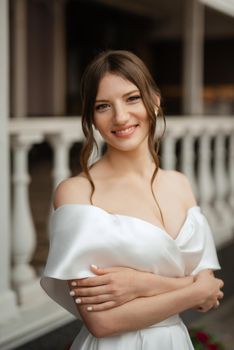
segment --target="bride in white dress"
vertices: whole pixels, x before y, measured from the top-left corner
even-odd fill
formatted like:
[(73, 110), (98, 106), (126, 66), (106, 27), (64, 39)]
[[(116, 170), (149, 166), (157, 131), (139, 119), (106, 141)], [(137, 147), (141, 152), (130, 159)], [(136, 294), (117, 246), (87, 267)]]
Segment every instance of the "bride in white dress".
[[(84, 321), (84, 325), (71, 346), (73, 350), (192, 350), (193, 347), (186, 328), (178, 314), (192, 308), (204, 312), (217, 307), (222, 296), (223, 281), (215, 278), (212, 271), (220, 268), (217, 257), (210, 227), (195, 199), (188, 180), (183, 174), (176, 171), (160, 169), (158, 155), (159, 139), (156, 135), (156, 125), (162, 113), (160, 107), (160, 93), (144, 63), (135, 55), (126, 51), (108, 51), (102, 53), (93, 60), (85, 72), (82, 83), (82, 100), (83, 104), (82, 121), (83, 130), (86, 138), (81, 156), (82, 173), (61, 182), (54, 193), (54, 210), (50, 225), (50, 250), (41, 284), (50, 297), (76, 316)], [(88, 162), (94, 146), (93, 127), (99, 131), (106, 143), (107, 149), (101, 159), (89, 167)]]

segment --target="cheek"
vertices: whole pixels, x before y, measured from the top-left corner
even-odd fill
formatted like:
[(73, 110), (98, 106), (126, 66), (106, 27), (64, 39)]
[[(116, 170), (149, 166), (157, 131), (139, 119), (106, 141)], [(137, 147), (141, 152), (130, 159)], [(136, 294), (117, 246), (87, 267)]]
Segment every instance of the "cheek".
[(142, 110), (139, 114), (139, 119), (143, 122), (148, 122), (149, 124), (150, 119), (146, 110), (144, 109), (146, 108), (142, 108)]
[(100, 131), (100, 134), (103, 130), (104, 132), (108, 127), (108, 122), (107, 118), (104, 117), (106, 116), (100, 116), (98, 117), (94, 118), (93, 123), (96, 129)]
[(134, 112), (137, 113), (139, 119), (143, 121), (149, 120), (148, 114), (144, 105), (142, 103), (139, 107), (139, 105), (135, 107), (137, 107), (137, 110)]

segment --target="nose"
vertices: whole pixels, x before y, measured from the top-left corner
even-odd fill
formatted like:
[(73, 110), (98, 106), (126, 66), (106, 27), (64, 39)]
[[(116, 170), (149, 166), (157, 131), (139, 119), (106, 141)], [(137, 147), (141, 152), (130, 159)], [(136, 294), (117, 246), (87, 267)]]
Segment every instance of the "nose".
[(115, 124), (122, 125), (126, 124), (129, 118), (128, 112), (125, 107), (121, 104), (120, 104), (116, 106), (115, 105), (114, 112), (114, 118)]

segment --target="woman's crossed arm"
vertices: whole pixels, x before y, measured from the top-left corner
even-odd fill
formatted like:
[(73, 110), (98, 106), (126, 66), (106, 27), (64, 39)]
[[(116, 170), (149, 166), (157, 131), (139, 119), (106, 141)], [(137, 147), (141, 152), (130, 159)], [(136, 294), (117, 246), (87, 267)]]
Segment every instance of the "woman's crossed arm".
[[(69, 281), (70, 287), (76, 300), (78, 309), (86, 325), (92, 334), (97, 337), (103, 337), (144, 328), (161, 321), (173, 315), (192, 308), (199, 308), (206, 311), (215, 306), (217, 299), (223, 298), (223, 293), (219, 290), (223, 287), (223, 282), (215, 277), (208, 270), (201, 272), (193, 281), (193, 277), (170, 278), (126, 268), (112, 268), (110, 269), (101, 269), (97, 272), (100, 276), (81, 280)], [(118, 281), (118, 284), (112, 283), (111, 281)]]

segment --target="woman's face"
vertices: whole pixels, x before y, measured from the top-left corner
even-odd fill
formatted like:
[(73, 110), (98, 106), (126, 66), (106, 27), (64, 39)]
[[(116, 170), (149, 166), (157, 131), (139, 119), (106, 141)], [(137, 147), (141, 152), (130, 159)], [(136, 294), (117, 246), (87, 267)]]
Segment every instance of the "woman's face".
[(95, 126), (99, 131), (103, 138), (109, 146), (122, 151), (132, 151), (147, 141), (149, 132), (149, 120), (146, 109), (143, 103), (139, 89), (131, 82), (115, 74), (106, 73), (100, 82), (94, 107), (94, 122)]

